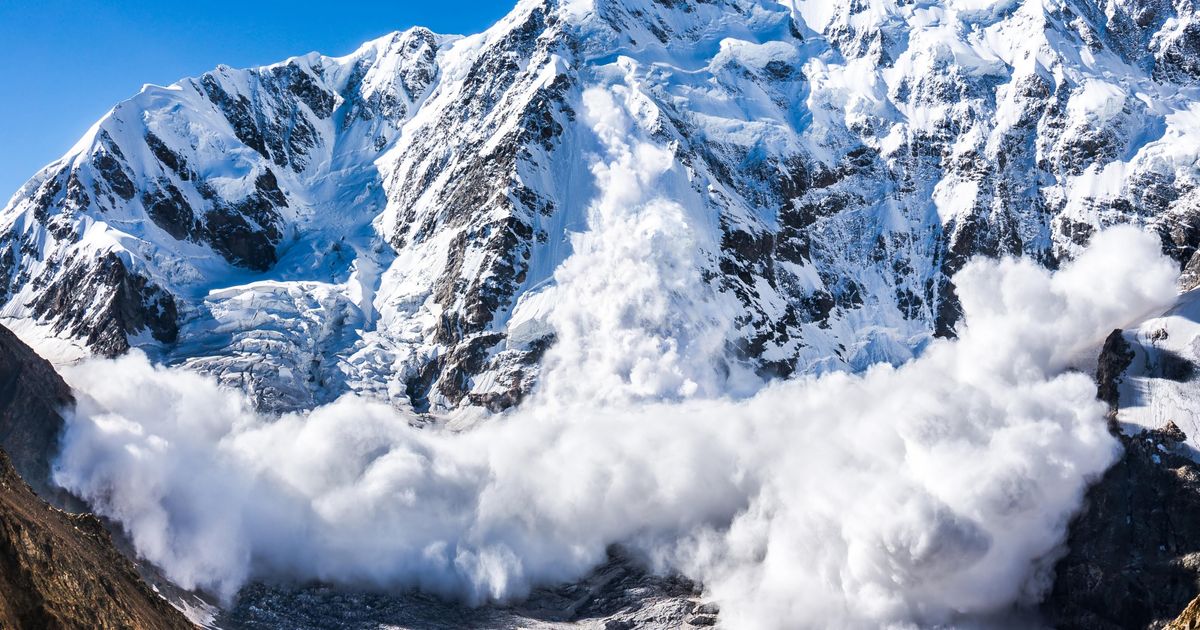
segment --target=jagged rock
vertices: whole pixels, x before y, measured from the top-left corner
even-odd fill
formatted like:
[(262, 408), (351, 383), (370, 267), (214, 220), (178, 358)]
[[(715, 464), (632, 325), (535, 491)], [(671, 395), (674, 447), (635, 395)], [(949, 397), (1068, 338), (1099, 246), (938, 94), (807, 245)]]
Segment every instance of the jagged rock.
[(80, 338), (99, 355), (111, 357), (122, 354), (130, 348), (128, 340), (131, 336), (146, 333), (159, 342), (170, 343), (176, 340), (178, 333), (176, 302), (174, 297), (142, 276), (130, 271), (125, 261), (112, 251), (94, 258), (70, 258), (65, 261), (63, 273), (47, 283), (28, 305), (32, 316), (49, 323), (54, 332), (67, 334)]
[(6, 453), (0, 450), (0, 626), (16, 630), (69, 629), (182, 629), (195, 627), (183, 615), (151, 590), (140, 578), (132, 563), (118, 552), (107, 532), (95, 516), (88, 514), (71, 514), (55, 509), (39, 499), (17, 473)]
[(1164, 628), (1166, 630), (1195, 630), (1200, 627), (1200, 596), (1199, 596), (1191, 602), (1183, 612)]
[(122, 556), (98, 519), (91, 514), (71, 514), (52, 507), (37, 495), (67, 499), (50, 481), (50, 465), (58, 450), (58, 438), (64, 424), (60, 412), (74, 403), (71, 391), (49, 364), (5, 328), (0, 329), (0, 552), (0, 627), (18, 630), (52, 628), (164, 629), (194, 627), (188, 620), (154, 592), (141, 579), (132, 562)]
[[(1109, 427), (1125, 449), (1121, 458), (1087, 493), (1084, 509), (1071, 523), (1066, 555), (1056, 564), (1054, 588), (1042, 608), (1056, 627), (1064, 629), (1085, 628), (1093, 630), (1159, 628), (1177, 616), (1200, 591), (1200, 466), (1193, 458), (1184, 433), (1174, 422), (1128, 437), (1114, 419)], [(1110, 404), (1114, 418), (1119, 404), (1119, 380), (1135, 356), (1119, 330), (1106, 341), (1097, 372), (1100, 398)]]
[(1187, 440), (1187, 436), (1178, 426), (1174, 421), (1168, 421), (1167, 423), (1159, 432), (1162, 436), (1164, 440), (1168, 442), (1183, 443)]
[(1098, 385), (1098, 398), (1109, 405), (1110, 416), (1115, 415), (1119, 405), (1119, 388), (1121, 380), (1125, 372), (1131, 364), (1135, 356), (1129, 344), (1124, 338), (1122, 330), (1114, 330), (1106, 339), (1099, 356), (1096, 374), (1096, 378)]
[(1067, 555), (1056, 564), (1054, 589), (1043, 607), (1058, 628), (1119, 629), (1156, 628), (1174, 618), (1200, 591), (1200, 465), (1176, 450), (1178, 436), (1161, 430), (1144, 432), (1132, 437), (1120, 436), (1125, 452), (1120, 461), (1088, 492), (1084, 510), (1071, 525)]
[(63, 426), (62, 411), (75, 403), (70, 389), (49, 363), (40, 357), (6, 328), (0, 326), (0, 448), (7, 452), (16, 471), (41, 495), (48, 496), (54, 492), (50, 477), (52, 460), (58, 452), (58, 442)]
[(715, 604), (700, 602), (698, 585), (679, 577), (653, 575), (644, 569), (638, 560), (619, 548), (612, 548), (608, 561), (576, 584), (535, 590), (526, 600), (515, 604), (472, 607), (417, 593), (395, 595), (339, 590), (317, 585), (301, 586), (254, 584), (241, 591), (235, 606), (217, 620), (225, 628), (291, 628), (302, 630), (337, 627), (350, 630), (397, 626), (418, 630), (452, 628), (504, 629), (526, 627), (551, 628), (584, 628), (664, 630), (715, 625), (719, 614)]

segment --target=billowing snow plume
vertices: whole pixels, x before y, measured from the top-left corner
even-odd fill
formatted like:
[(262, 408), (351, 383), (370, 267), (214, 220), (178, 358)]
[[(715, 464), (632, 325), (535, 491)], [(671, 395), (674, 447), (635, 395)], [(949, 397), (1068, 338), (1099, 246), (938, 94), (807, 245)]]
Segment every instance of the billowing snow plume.
[(548, 405), (538, 402), (463, 434), (417, 429), (390, 408), (349, 396), (306, 415), (257, 416), (242, 396), (193, 374), (151, 366), (142, 355), (85, 364), (66, 374), (82, 396), (64, 441), (57, 480), (127, 527), (139, 551), (181, 583), (231, 594), (250, 576), (283, 575), (389, 587), (415, 586), (476, 601), (522, 595), (533, 584), (576, 578), (604, 558), (606, 545), (621, 542), (645, 549), (657, 561), (705, 581), (731, 627), (760, 627), (806, 619), (819, 626), (942, 621), (954, 614), (986, 611), (1037, 596), (1047, 555), (1055, 552), (1087, 481), (1111, 463), (1115, 452), (1089, 377), (1064, 370), (1074, 354), (1097, 343), (1106, 332), (1168, 302), (1174, 295), (1172, 266), (1159, 258), (1155, 241), (1126, 228), (1101, 234), (1086, 255), (1054, 275), (1025, 261), (974, 262), (957, 277), (968, 323), (960, 341), (936, 343), (906, 366), (776, 383), (748, 400), (709, 399), (609, 407)]
[(1175, 266), (1160, 256), (1158, 240), (1127, 227), (1101, 233), (1078, 259), (1054, 274), (1024, 260), (974, 261), (955, 277), (967, 322), (958, 341), (935, 341), (907, 365), (777, 382), (742, 400), (720, 395), (731, 375), (722, 366), (720, 294), (710, 292), (690, 257), (705, 255), (707, 244), (692, 239), (686, 205), (669, 200), (675, 179), (661, 146), (626, 144), (620, 137), (637, 105), (618, 92), (590, 92), (584, 101), (600, 147), (594, 172), (603, 189), (590, 210), (590, 231), (575, 238), (575, 254), (557, 272), (547, 320), (559, 332), (540, 391), (522, 407), (463, 433), (415, 428), (391, 407), (350, 396), (308, 413), (265, 418), (241, 395), (195, 374), (153, 366), (141, 355), (83, 364), (65, 374), (79, 392), (79, 407), (69, 422), (56, 480), (126, 527), (140, 553), (184, 586), (209, 588), (230, 597), (248, 578), (281, 576), (390, 588), (416, 587), (475, 602), (521, 596), (536, 584), (572, 580), (604, 560), (606, 547), (618, 542), (641, 550), (661, 568), (681, 571), (704, 582), (728, 627), (873, 627), (896, 623), (936, 624), (1036, 600), (1087, 482), (1112, 463), (1116, 450), (1090, 378), (1068, 368), (1114, 329), (1167, 305), (1174, 297)]
[(547, 318), (558, 339), (548, 357), (543, 399), (580, 403), (587, 399), (607, 405), (616, 400), (677, 400), (699, 394), (710, 398), (728, 390), (727, 372), (720, 363), (726, 331), (733, 325), (733, 313), (719, 309), (720, 298), (701, 277), (705, 256), (714, 256), (720, 244), (703, 240), (705, 217), (676, 200), (688, 198), (690, 185), (681, 177), (670, 149), (632, 139), (639, 108), (654, 111), (641, 93), (617, 87), (592, 89), (584, 93), (584, 112), (602, 148), (592, 169), (600, 195), (588, 210), (589, 230), (572, 237), (573, 254), (558, 269), (546, 300), (555, 304)]

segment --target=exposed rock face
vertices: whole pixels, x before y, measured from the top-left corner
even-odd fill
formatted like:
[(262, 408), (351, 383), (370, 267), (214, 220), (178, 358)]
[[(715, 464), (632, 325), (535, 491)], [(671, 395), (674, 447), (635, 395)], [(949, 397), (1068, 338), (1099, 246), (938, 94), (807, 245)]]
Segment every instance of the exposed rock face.
[(119, 553), (98, 519), (90, 514), (73, 515), (53, 508), (39, 499), (17, 474), (7, 455), (0, 451), (0, 626), (16, 630), (69, 629), (139, 629), (152, 630), (185, 629), (194, 627), (185, 617), (147, 587), (130, 561)]
[(1183, 434), (1169, 428), (1121, 438), (1126, 452), (1120, 461), (1088, 493), (1085, 509), (1071, 526), (1067, 556), (1057, 564), (1055, 586), (1044, 607), (1057, 628), (1117, 629), (1158, 628), (1178, 615), (1200, 591), (1200, 465), (1178, 451)]
[(1120, 423), (1122, 384), (1134, 376), (1128, 372), (1138, 354), (1121, 331), (1115, 331), (1107, 340), (1098, 362), (1097, 377), (1100, 398), (1111, 405), (1110, 428), (1124, 446), (1124, 455), (1088, 493), (1084, 509), (1071, 524), (1067, 555), (1057, 563), (1054, 588), (1043, 607), (1057, 628), (1117, 629), (1160, 628), (1177, 616), (1200, 591), (1200, 467), (1183, 431), (1172, 421), (1159, 428), (1140, 431)]
[(48, 496), (55, 492), (50, 479), (52, 461), (59, 451), (59, 437), (63, 427), (61, 411), (74, 403), (71, 390), (50, 365), (6, 328), (0, 327), (0, 448), (7, 452), (16, 471), (41, 495)]
[(682, 578), (651, 576), (620, 549), (612, 549), (609, 561), (579, 583), (552, 589), (538, 589), (525, 602), (509, 607), (486, 606), (474, 609), (420, 594), (394, 595), (351, 593), (320, 587), (296, 587), (253, 585), (243, 590), (235, 607), (217, 621), (227, 628), (289, 628), (300, 630), (335, 628), (362, 630), (396, 626), (416, 629), (469, 628), (475, 629), (542, 628), (594, 628), (606, 630), (668, 630), (714, 626), (720, 614), (715, 604), (700, 602), (698, 586)]
[(265, 408), (309, 408), (351, 390), (421, 410), (473, 404), (499, 409), (514, 404), (537, 382), (539, 358), (552, 338), (537, 301), (572, 250), (569, 234), (594, 228), (588, 209), (597, 194), (596, 137), (583, 95), (595, 87), (619, 94), (630, 110), (629, 139), (666, 150), (671, 168), (652, 186), (688, 209), (697, 251), (695, 274), (732, 320), (725, 328), (729, 359), (767, 376), (903, 361), (932, 335), (953, 336), (959, 312), (949, 277), (973, 255), (1024, 255), (1052, 266), (1080, 249), (1096, 231), (1114, 223), (1135, 223), (1160, 234), (1165, 251), (1186, 265), (1200, 246), (1200, 130), (1195, 122), (1199, 25), (1195, 0), (1058, 0), (966, 6), (956, 2), (719, 0), (697, 3), (644, 0), (522, 0), (509, 16), (481, 35), (457, 39), (418, 29), (381, 38), (340, 59), (311, 54), (250, 71), (222, 68), (168, 88), (151, 87), (117, 107), (75, 149), (31, 179), (0, 214), (0, 317), (34, 318), (106, 355), (133, 345), (160, 346), (168, 358), (252, 391)]
[(108, 252), (93, 259), (68, 259), (62, 274), (45, 285), (29, 305), (34, 315), (51, 322), (54, 332), (80, 338), (99, 355), (110, 357), (118, 356), (129, 350), (129, 337), (147, 332), (156, 341), (166, 343), (174, 342), (178, 335), (176, 303), (173, 296), (150, 283), (146, 278), (130, 272), (126, 263), (116, 253)]
[(1183, 612), (1170, 623), (1166, 625), (1166, 630), (1194, 630), (1200, 627), (1200, 595), (1186, 608), (1183, 608)]
[(1200, 596), (1197, 596), (1179, 616), (1166, 626), (1166, 630), (1195, 630), (1200, 627)]
[(38, 495), (62, 498), (50, 481), (50, 465), (58, 450), (58, 439), (64, 423), (60, 411), (74, 403), (71, 391), (50, 365), (4, 327), (0, 327), (0, 528), (0, 627), (17, 629), (72, 628), (150, 629), (191, 628), (192, 624), (142, 582), (132, 563), (120, 554), (98, 519), (90, 514), (70, 514), (49, 506)]
[(1115, 417), (1119, 407), (1120, 399), (1119, 389), (1126, 370), (1130, 367), (1135, 356), (1130, 345), (1125, 339), (1121, 330), (1114, 330), (1106, 340), (1102, 348), (1097, 367), (1096, 376), (1098, 387), (1098, 398), (1109, 405), (1110, 415)]

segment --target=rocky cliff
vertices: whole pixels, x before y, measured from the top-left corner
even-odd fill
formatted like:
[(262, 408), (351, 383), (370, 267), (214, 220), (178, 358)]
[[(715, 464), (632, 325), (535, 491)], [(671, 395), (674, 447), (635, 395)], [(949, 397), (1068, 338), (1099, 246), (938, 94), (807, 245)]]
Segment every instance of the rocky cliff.
[[(49, 364), (0, 326), (0, 529), (0, 627), (17, 629), (88, 628), (153, 630), (194, 627), (189, 621), (143, 582), (131, 561), (121, 554), (99, 520), (91, 514), (72, 514), (52, 507), (37, 495), (61, 497), (50, 481), (50, 464), (57, 455), (59, 434), (64, 420), (59, 413), (72, 402), (71, 391)], [(36, 481), (37, 494), (22, 477)]]
[(57, 454), (59, 436), (63, 428), (62, 411), (72, 405), (74, 400), (70, 389), (49, 363), (37, 355), (6, 328), (0, 327), (0, 447), (7, 451), (13, 467), (40, 495), (49, 496), (59, 493), (51, 482), (51, 462)]
[[(487, 32), (461, 39), (416, 29), (383, 37), (342, 58), (311, 54), (248, 71), (223, 68), (167, 87), (151, 87), (114, 108), (65, 156), (32, 178), (0, 212), (0, 317), (40, 325), (21, 328), (29, 337), (62, 339), (81, 353), (119, 354), (134, 345), (251, 391), (266, 409), (307, 408), (352, 390), (418, 410), (512, 406), (536, 383), (542, 353), (556, 338), (547, 314), (566, 259), (590, 266), (588, 239), (620, 238), (630, 247), (686, 242), (689, 255), (678, 263), (695, 281), (680, 289), (679, 331), (717, 326), (727, 353), (718, 375), (749, 370), (764, 378), (906, 360), (933, 335), (952, 335), (959, 313), (949, 277), (972, 255), (1016, 254), (1054, 266), (1108, 224), (1133, 223), (1160, 234), (1164, 250), (1185, 266), (1200, 244), (1198, 10), (1194, 0), (1042, 0), (1035, 2), (744, 0), (524, 0)], [(612, 180), (624, 161), (655, 157), (638, 179)], [(623, 195), (618, 205), (605, 206), (605, 192)]]
[[(1110, 430), (1121, 441), (1124, 451), (1120, 460), (1088, 492), (1084, 508), (1071, 525), (1067, 554), (1056, 564), (1054, 589), (1043, 606), (1050, 620), (1060, 629), (1161, 628), (1179, 617), (1170, 627), (1186, 627), (1195, 621), (1195, 606), (1190, 604), (1200, 590), (1200, 464), (1186, 434), (1170, 419), (1158, 427), (1144, 427), (1124, 421), (1129, 409), (1146, 404), (1131, 386), (1140, 378), (1162, 376), (1143, 372), (1147, 350), (1130, 342), (1123, 331), (1116, 331), (1109, 337), (1098, 360), (1097, 377), (1100, 398), (1110, 405)], [(1189, 364), (1187, 359), (1176, 357), (1178, 365)], [(1160, 331), (1153, 319), (1148, 326)], [(1167, 376), (1177, 375), (1177, 369), (1168, 371)]]
[(1163, 430), (1147, 431), (1121, 440), (1126, 450), (1121, 460), (1089, 491), (1085, 508), (1072, 525), (1067, 556), (1057, 563), (1054, 589), (1044, 605), (1054, 626), (1063, 629), (1108, 629), (1159, 628), (1179, 615), (1200, 592), (1200, 465), (1180, 450), (1185, 436), (1173, 425)]
[(7, 455), (0, 451), (0, 626), (17, 630), (68, 629), (134, 629), (155, 630), (194, 628), (193, 624), (153, 591), (141, 580), (132, 562), (120, 554), (98, 519), (90, 514), (71, 514), (53, 508), (37, 497), (16, 472)]

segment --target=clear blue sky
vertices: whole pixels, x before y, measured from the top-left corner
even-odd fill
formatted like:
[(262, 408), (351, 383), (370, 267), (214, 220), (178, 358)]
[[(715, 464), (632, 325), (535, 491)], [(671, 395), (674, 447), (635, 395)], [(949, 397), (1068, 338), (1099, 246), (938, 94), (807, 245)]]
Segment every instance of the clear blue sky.
[(354, 0), (348, 1), (264, 0), (0, 0), (0, 181), (0, 207), (22, 183), (43, 166), (62, 155), (108, 108), (137, 92), (146, 83), (165, 85), (184, 77), (198, 75), (222, 63), (236, 67), (260, 66), (314, 50), (334, 56), (349, 53), (365, 40), (415, 25), (426, 26), (438, 32), (469, 34), (483, 30), (510, 10), (517, 0)]

